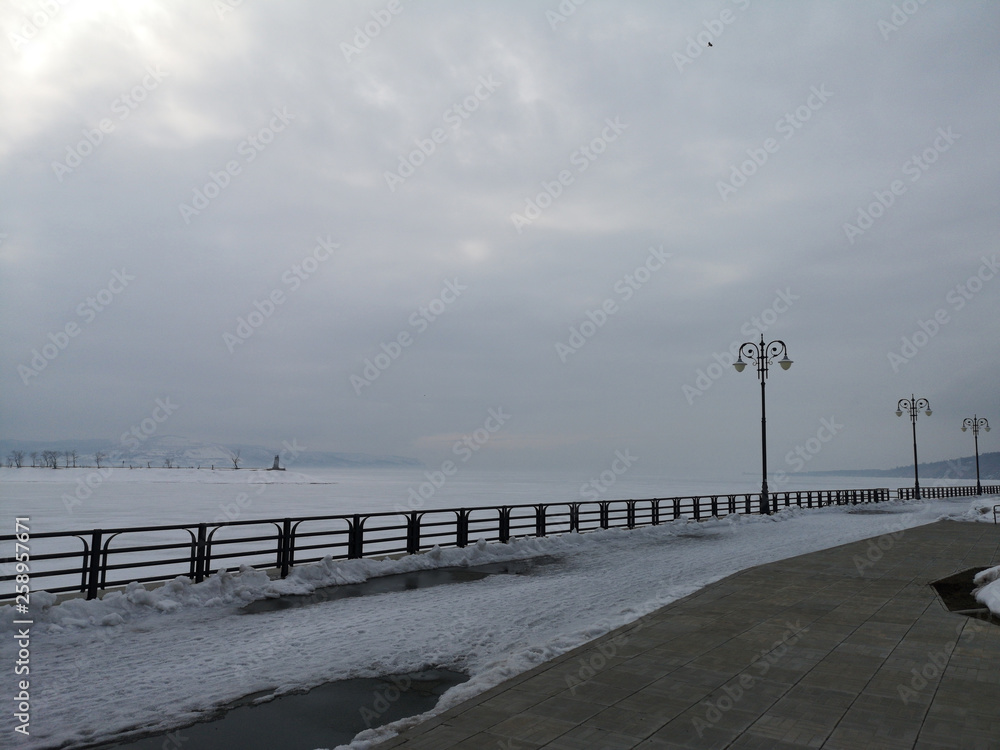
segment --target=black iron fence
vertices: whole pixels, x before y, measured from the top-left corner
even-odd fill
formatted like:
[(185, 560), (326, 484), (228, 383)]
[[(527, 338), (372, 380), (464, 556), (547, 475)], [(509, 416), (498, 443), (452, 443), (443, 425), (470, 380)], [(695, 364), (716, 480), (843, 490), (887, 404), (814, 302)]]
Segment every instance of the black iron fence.
[[(283, 579), (294, 566), (315, 562), (324, 558), (345, 559), (415, 553), (433, 546), (462, 547), (479, 540), (503, 543), (520, 536), (541, 537), (554, 534), (657, 525), (684, 518), (696, 521), (725, 515), (769, 512), (790, 507), (812, 508), (912, 499), (913, 489), (875, 489), (770, 492), (768, 508), (763, 508), (759, 492), (664, 498), (529, 504), (237, 521), (222, 524), (208, 523), (31, 533), (30, 576), (31, 589), (54, 593), (81, 592), (90, 600), (104, 590), (134, 582), (145, 583), (186, 576), (198, 583), (221, 569), (244, 565), (259, 569), (274, 569)], [(0, 558), (0, 601), (15, 598), (15, 556)], [(976, 487), (932, 487), (920, 489), (924, 499), (976, 495)], [(0, 536), (5, 549), (13, 549), (17, 534)], [(986, 494), (1000, 494), (999, 485), (982, 488)]]
[[(979, 494), (975, 486), (932, 486), (920, 488), (919, 493), (921, 499), (935, 499), (965, 496), (974, 496)], [(915, 487), (897, 489), (898, 500), (910, 500), (917, 499)], [(1000, 494), (1000, 485), (983, 485), (982, 494), (987, 495)]]

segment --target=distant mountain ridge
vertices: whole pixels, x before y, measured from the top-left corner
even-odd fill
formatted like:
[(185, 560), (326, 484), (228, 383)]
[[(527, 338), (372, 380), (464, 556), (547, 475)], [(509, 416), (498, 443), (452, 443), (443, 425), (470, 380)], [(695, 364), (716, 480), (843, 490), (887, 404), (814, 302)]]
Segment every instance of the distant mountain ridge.
[(5, 466), (11, 450), (24, 451), (24, 465), (31, 466), (30, 453), (51, 450), (60, 452), (59, 467), (64, 465), (63, 453), (68, 450), (77, 452), (77, 466), (94, 466), (96, 452), (106, 453), (103, 464), (163, 467), (169, 459), (173, 466), (192, 467), (232, 467), (230, 454), (239, 451), (241, 468), (270, 468), (275, 456), (279, 454), (281, 467), (379, 468), (424, 467), (423, 463), (416, 459), (402, 456), (316, 451), (291, 443), (264, 446), (234, 443), (229, 445), (203, 443), (176, 436), (151, 436), (131, 450), (126, 449), (119, 443), (96, 439), (49, 441), (22, 441), (7, 439), (0, 440), (0, 456)]
[[(938, 479), (976, 479), (975, 455), (950, 460), (924, 463), (918, 465), (919, 478)], [(832, 476), (913, 477), (913, 464), (908, 464), (889, 469), (847, 470), (799, 472), (800, 474), (818, 476)], [(980, 475), (982, 481), (993, 481), (1000, 480), (1000, 452), (990, 452), (979, 455)]]

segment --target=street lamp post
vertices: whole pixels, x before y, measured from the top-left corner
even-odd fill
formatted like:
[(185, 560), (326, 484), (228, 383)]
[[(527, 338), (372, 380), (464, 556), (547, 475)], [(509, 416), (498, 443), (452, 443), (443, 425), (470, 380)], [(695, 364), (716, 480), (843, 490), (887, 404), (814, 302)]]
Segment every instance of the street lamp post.
[(974, 417), (964, 419), (961, 429), (965, 433), (970, 426), (973, 432), (975, 447), (976, 466), (977, 488), (977, 495), (982, 495), (982, 488), (980, 478), (978, 444), (978, 436), (980, 428), (984, 427), (986, 432), (990, 432), (990, 427), (986, 418), (978, 418), (975, 414)]
[(762, 411), (761, 424), (762, 448), (762, 473), (761, 512), (765, 514), (771, 513), (767, 481), (766, 422), (766, 411), (765, 388), (769, 365), (775, 356), (782, 355), (778, 363), (784, 371), (791, 367), (792, 361), (788, 357), (786, 344), (780, 340), (775, 340), (766, 344), (762, 334), (759, 342), (745, 342), (740, 346), (738, 358), (734, 365), (737, 372), (742, 372), (745, 368), (747, 363), (742, 360), (745, 355), (756, 367), (761, 386)]
[(917, 467), (918, 463), (915, 427), (919, 410), (924, 409), (927, 416), (932, 414), (929, 404), (926, 398), (916, 399), (912, 394), (910, 399), (900, 399), (897, 405), (896, 417), (902, 417), (904, 408), (908, 413), (911, 420), (913, 436), (914, 471), (915, 481), (915, 499), (921, 499)]

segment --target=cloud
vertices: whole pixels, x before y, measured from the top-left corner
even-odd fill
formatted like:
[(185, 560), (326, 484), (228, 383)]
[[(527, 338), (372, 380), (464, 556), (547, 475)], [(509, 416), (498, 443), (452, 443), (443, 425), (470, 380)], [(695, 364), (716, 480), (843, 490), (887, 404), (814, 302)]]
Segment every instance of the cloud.
[[(999, 80), (992, 59), (1000, 12), (991, 6), (923, 5), (887, 37), (880, 25), (894, 7), (746, 2), (583, 4), (553, 25), (557, 4), (464, 2), (461, 10), (430, 4), (369, 2), (256, 4), (136, 3), (43, 4), (25, 0), (0, 10), (3, 30), (37, 32), (23, 44), (3, 39), (0, 146), (0, 314), (6, 323), (0, 365), (5, 434), (28, 440), (117, 436), (164, 396), (186, 405), (172, 420), (171, 432), (211, 441), (272, 442), (294, 437), (317, 449), (411, 454), (434, 466), (447, 457), (446, 438), (475, 430), (487, 408), (501, 405), (518, 417), (476, 458), (485, 467), (598, 467), (626, 446), (643, 456), (643, 470), (692, 475), (757, 470), (759, 392), (753, 376), (724, 369), (697, 398), (684, 392), (786, 288), (799, 297), (762, 333), (785, 341), (796, 366), (768, 381), (769, 448), (780, 456), (814, 434), (820, 419), (835, 416), (851, 439), (831, 441), (813, 461), (819, 469), (895, 465), (908, 460), (908, 437), (892, 415), (897, 398), (919, 391), (934, 403), (934, 416), (921, 426), (921, 456), (930, 460), (967, 454), (959, 420), (993, 405), (999, 284), (989, 281), (906, 365), (893, 370), (890, 357), (995, 250), (994, 186), (999, 154), (994, 124)], [(564, 362), (555, 347), (611, 297), (621, 308)], [(615, 285), (644, 263), (651, 247), (662, 247), (671, 260), (624, 304)], [(852, 244), (843, 229), (896, 180), (907, 187)], [(413, 339), (360, 394), (350, 380), (405, 331)], [(71, 323), (81, 329), (26, 385), (18, 371)], [(409, 319), (438, 297), (450, 278), (468, 287), (419, 333)], [(80, 312), (122, 267), (136, 278), (91, 320)], [(907, 166), (949, 128), (962, 136), (914, 179)], [(339, 245), (305, 277), (289, 271), (309, 257), (319, 236)], [(239, 346), (227, 346), (226, 335), (256, 311), (260, 322)], [(744, 180), (732, 194), (720, 196), (719, 182), (734, 184), (734, 168)], [(277, 289), (284, 299), (266, 316), (260, 309)]]

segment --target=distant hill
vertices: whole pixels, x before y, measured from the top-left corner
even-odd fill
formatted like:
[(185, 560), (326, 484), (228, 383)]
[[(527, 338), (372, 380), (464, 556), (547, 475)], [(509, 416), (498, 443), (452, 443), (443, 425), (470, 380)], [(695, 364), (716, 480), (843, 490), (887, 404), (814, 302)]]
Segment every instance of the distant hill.
[[(920, 478), (937, 479), (976, 479), (975, 456), (968, 456), (944, 461), (919, 463), (918, 471)], [(895, 477), (908, 478), (913, 476), (913, 464), (886, 469), (846, 470), (819, 472), (799, 472), (803, 474), (818, 476), (846, 476)], [(992, 452), (979, 455), (981, 481), (993, 481), (1000, 480), (1000, 452)]]
[[(153, 436), (140, 443), (132, 450), (125, 449), (121, 444), (103, 440), (21, 441), (6, 439), (0, 440), (0, 458), (6, 466), (8, 456), (13, 449), (25, 452), (25, 465), (31, 466), (30, 453), (54, 450), (62, 454), (68, 450), (77, 450), (77, 466), (94, 466), (97, 451), (107, 453), (106, 465), (126, 465), (163, 467), (169, 459), (174, 466), (195, 467), (201, 466), (232, 467), (230, 452), (239, 451), (241, 468), (266, 468), (271, 466), (275, 455), (280, 454), (282, 467), (287, 466), (299, 469), (310, 467), (355, 468), (378, 468), (423, 467), (423, 463), (417, 459), (401, 456), (330, 452), (308, 450), (308, 446), (296, 455), (284, 445), (265, 446), (242, 444), (223, 445), (202, 443), (175, 436)], [(60, 454), (59, 467), (64, 465), (64, 458)]]

